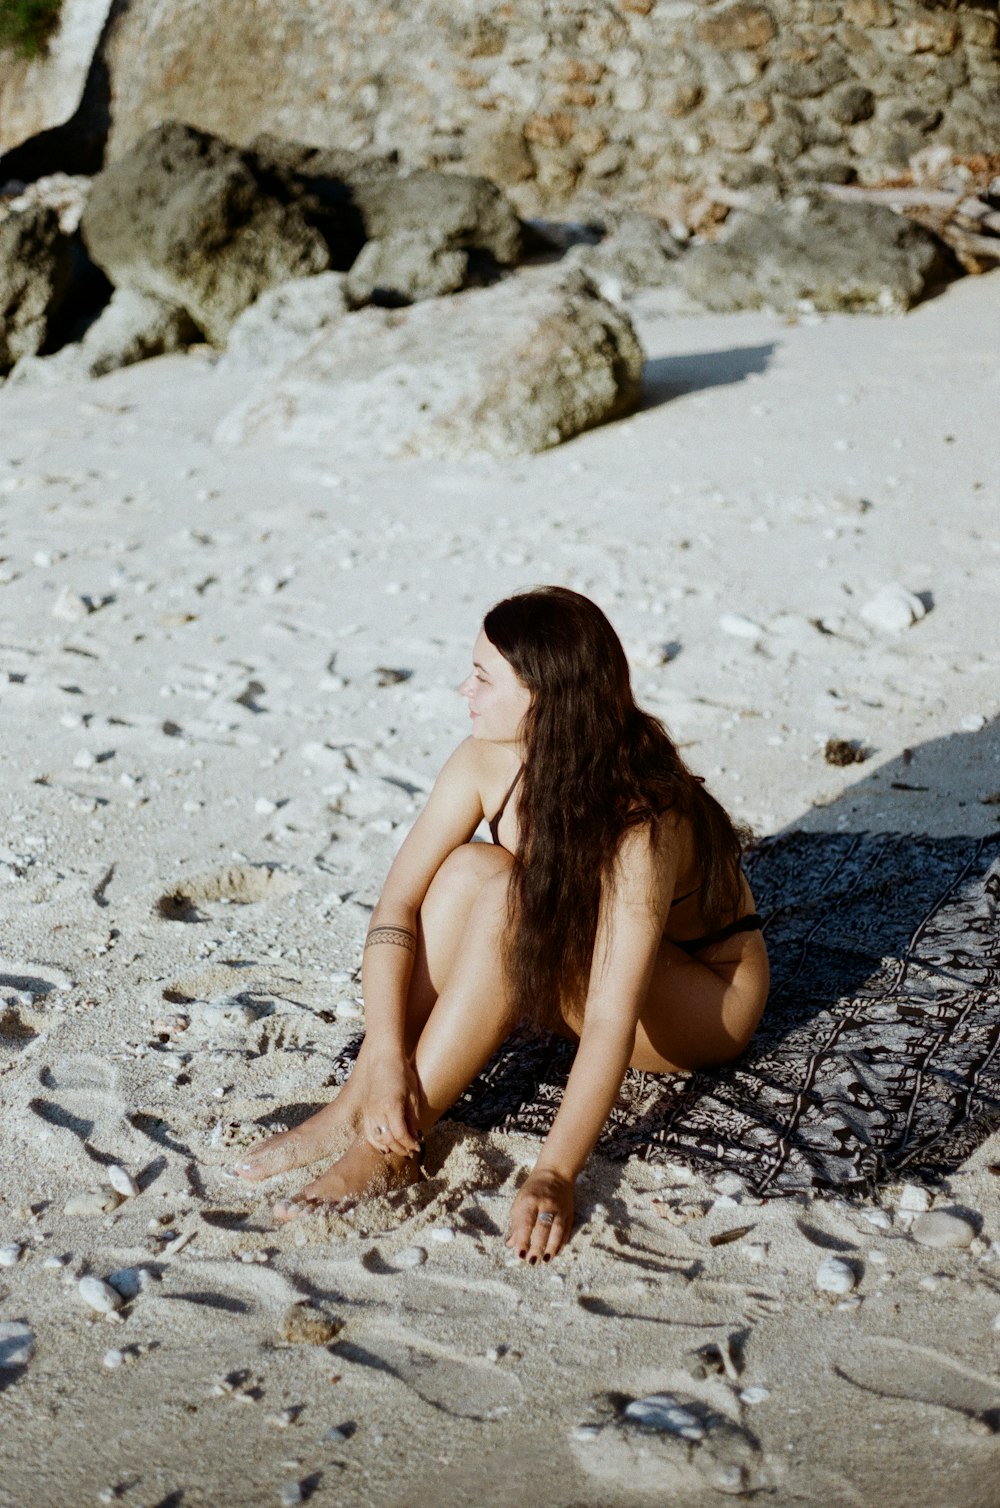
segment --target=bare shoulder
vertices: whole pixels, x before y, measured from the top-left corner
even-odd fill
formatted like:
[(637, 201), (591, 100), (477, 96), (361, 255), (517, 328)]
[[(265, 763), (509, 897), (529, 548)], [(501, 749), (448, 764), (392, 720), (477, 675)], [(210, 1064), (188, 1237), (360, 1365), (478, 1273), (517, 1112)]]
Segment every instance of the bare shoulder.
[(442, 798), (467, 802), (473, 794), (483, 812), (491, 810), (498, 802), (518, 767), (516, 756), (505, 746), (470, 737), (465, 738), (453, 751), (442, 768), (435, 783), (434, 794), (439, 805)]

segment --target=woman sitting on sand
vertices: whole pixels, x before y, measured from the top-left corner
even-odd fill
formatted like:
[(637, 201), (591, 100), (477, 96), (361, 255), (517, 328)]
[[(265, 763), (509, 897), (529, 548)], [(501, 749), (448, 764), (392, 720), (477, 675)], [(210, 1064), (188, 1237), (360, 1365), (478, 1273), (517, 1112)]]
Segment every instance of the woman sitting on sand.
[[(769, 983), (767, 955), (749, 886), (740, 869), (741, 839), (726, 813), (688, 769), (660, 723), (635, 705), (623, 647), (605, 616), (590, 599), (553, 585), (513, 596), (489, 610), (475, 645), (472, 671), (459, 689), (469, 704), (472, 730), (447, 761), (419, 818), (397, 852), (369, 927), (362, 966), (367, 1032), (353, 1072), (335, 1100), (298, 1127), (269, 1139), (234, 1171), (254, 1181), (343, 1152), (299, 1197), (275, 1206), (276, 1219), (291, 1219), (322, 1203), (342, 1206), (419, 1178), (421, 1135), (445, 1115), (517, 1024), (555, 1031), (579, 1043), (559, 1113), (513, 1203), (507, 1245), (531, 1263), (551, 1260), (573, 1230), (575, 1183), (618, 1096), (626, 1067), (667, 1073), (722, 1063), (744, 1051), (763, 1012)], [(485, 814), (490, 814), (491, 844), (470, 841)]]

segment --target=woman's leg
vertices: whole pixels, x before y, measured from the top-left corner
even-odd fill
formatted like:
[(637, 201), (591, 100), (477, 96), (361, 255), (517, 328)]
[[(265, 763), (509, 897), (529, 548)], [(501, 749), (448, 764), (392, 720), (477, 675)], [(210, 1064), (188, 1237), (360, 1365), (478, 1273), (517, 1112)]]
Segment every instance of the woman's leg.
[(694, 957), (666, 940), (661, 944), (646, 1003), (640, 1017), (630, 1066), (647, 1071), (674, 1072), (710, 1066), (732, 1060), (744, 1052), (764, 1011), (769, 983), (767, 951), (760, 932), (743, 933), (706, 949)]
[[(485, 843), (466, 844), (449, 855), (433, 879), (418, 916), (417, 950), (408, 998), (406, 1023), (407, 1051), (411, 1055), (468, 930), (469, 916), (482, 885), (497, 874), (506, 874), (512, 861), (508, 851)], [(360, 1119), (360, 1087), (363, 1081), (366, 1046), (364, 1042), (353, 1071), (333, 1101), (295, 1128), (275, 1135), (253, 1149), (233, 1171), (250, 1181), (259, 1181), (341, 1152), (355, 1136)]]
[[(678, 1072), (720, 1064), (739, 1057), (746, 1048), (763, 1013), (768, 993), (769, 969), (766, 949), (760, 932), (738, 935), (705, 949), (694, 957), (666, 939), (661, 942), (647, 998), (637, 1025), (635, 1044), (629, 1066), (643, 1071)], [(579, 1009), (565, 1014), (565, 1036), (578, 1041), (584, 1015)]]
[[(422, 1029), (413, 1059), (421, 1089), (420, 1130), (427, 1131), (455, 1102), (506, 1038), (510, 1027), (500, 950), (507, 912), (508, 861), (481, 883), (467, 913), (464, 933), (454, 951), (451, 968)], [(315, 1202), (351, 1202), (386, 1188), (414, 1181), (420, 1174), (415, 1160), (381, 1155), (360, 1135), (330, 1169), (302, 1190), (297, 1199), (276, 1205), (275, 1213), (278, 1219), (295, 1218)]]

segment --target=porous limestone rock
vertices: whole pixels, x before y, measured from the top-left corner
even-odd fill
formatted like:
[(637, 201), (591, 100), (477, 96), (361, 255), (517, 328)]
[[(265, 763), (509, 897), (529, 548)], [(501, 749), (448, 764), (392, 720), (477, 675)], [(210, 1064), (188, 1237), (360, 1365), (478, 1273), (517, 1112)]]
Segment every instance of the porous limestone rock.
[(199, 332), (184, 309), (151, 295), (127, 288), (116, 289), (110, 301), (79, 342), (65, 345), (51, 357), (27, 357), (17, 364), (9, 379), (18, 385), (39, 384), (101, 376), (145, 359), (183, 349), (199, 339)]
[(0, 373), (6, 373), (23, 357), (36, 355), (47, 344), (67, 296), (73, 279), (73, 255), (70, 238), (60, 228), (58, 211), (50, 205), (34, 204), (24, 210), (10, 214), (0, 222)]
[(469, 252), (459, 249), (452, 249), (444, 238), (431, 231), (404, 231), (388, 237), (367, 242), (347, 276), (346, 287), (350, 302), (355, 308), (373, 302), (388, 306), (396, 306), (456, 292), (466, 285), (469, 266)]
[(643, 353), (626, 312), (604, 299), (584, 275), (536, 268), (491, 286), (395, 310), (368, 308), (351, 315), (312, 342), (306, 352), (224, 418), (215, 433), (219, 443), (241, 445), (257, 441), (301, 447), (327, 446), (392, 456), (511, 456), (538, 452), (636, 407), (640, 390)]
[(694, 247), (677, 263), (678, 287), (693, 308), (717, 312), (767, 307), (783, 312), (798, 312), (805, 306), (821, 311), (902, 312), (918, 301), (947, 270), (942, 245), (922, 227), (882, 205), (840, 202), (819, 194), (805, 194), (788, 201), (739, 215), (726, 239)]
[(337, 272), (325, 272), (309, 278), (295, 279), (269, 290), (240, 315), (230, 330), (225, 354), (219, 364), (220, 371), (240, 367), (259, 369), (279, 367), (301, 351), (322, 330), (342, 319), (349, 309), (345, 291), (346, 274)]
[(673, 280), (677, 273), (673, 265), (681, 252), (680, 246), (661, 222), (651, 216), (629, 209), (610, 217), (607, 226), (609, 234), (597, 245), (575, 245), (567, 254), (566, 263), (584, 269), (606, 294), (626, 295), (647, 287), (658, 287)]
[(175, 121), (154, 128), (95, 180), (81, 225), (90, 255), (117, 287), (128, 287), (182, 307), (210, 341), (222, 346), (236, 317), (268, 289), (292, 279), (351, 266), (365, 238), (346, 184), (325, 183), (322, 195), (264, 170), (250, 151), (237, 149), (220, 139)]

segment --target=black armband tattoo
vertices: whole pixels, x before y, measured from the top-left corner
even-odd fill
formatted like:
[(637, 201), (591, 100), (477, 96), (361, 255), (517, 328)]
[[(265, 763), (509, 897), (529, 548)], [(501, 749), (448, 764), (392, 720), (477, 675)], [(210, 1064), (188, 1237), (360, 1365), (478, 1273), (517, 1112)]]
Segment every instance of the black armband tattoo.
[(370, 946), (382, 944), (391, 944), (403, 947), (412, 952), (416, 953), (416, 934), (409, 929), (399, 926), (387, 925), (372, 928), (367, 935), (365, 943), (365, 950)]

